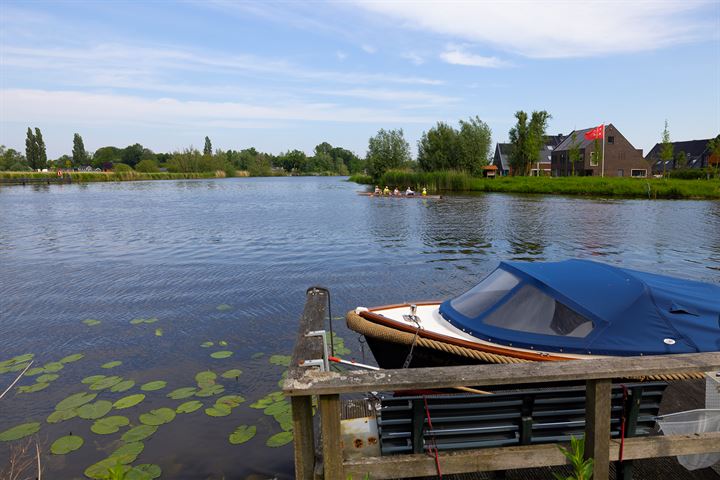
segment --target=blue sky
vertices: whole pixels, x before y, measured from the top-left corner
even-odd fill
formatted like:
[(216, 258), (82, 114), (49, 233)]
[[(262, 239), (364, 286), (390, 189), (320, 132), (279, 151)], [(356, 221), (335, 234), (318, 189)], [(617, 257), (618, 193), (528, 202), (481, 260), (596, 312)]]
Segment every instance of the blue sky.
[(0, 143), (23, 151), (26, 127), (41, 127), (51, 159), (71, 151), (73, 133), (80, 132), (89, 151), (107, 145), (124, 146), (138, 142), (155, 151), (172, 151), (192, 145), (201, 147), (206, 134), (218, 149), (255, 147), (273, 153), (299, 148), (309, 153), (323, 140), (365, 154), (368, 138), (381, 128), (403, 128), (413, 150), (420, 135), (438, 121), (452, 122), (476, 115), (492, 126), (494, 141), (505, 141), (517, 110), (548, 110), (553, 116), (548, 133), (568, 133), (573, 129), (613, 122), (636, 147), (648, 151), (659, 138), (666, 118), (673, 140), (708, 138), (720, 133), (720, 1), (558, 1), (396, 2), (385, 1), (299, 2), (151, 1), (0, 2)]

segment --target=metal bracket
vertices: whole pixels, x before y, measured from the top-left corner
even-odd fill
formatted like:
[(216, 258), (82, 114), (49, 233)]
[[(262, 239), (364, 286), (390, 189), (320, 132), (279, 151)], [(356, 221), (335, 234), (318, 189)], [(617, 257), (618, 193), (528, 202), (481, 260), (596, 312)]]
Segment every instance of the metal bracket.
[(321, 337), (323, 344), (323, 359), (304, 360), (300, 365), (305, 367), (314, 366), (320, 366), (322, 371), (330, 371), (328, 350), (326, 330), (318, 330), (316, 331), (310, 331), (305, 334), (306, 337)]

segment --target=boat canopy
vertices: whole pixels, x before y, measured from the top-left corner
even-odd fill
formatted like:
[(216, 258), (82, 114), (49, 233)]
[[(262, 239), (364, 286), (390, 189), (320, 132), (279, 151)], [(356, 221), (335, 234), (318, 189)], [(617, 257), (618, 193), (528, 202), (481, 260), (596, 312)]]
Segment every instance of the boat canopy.
[(622, 356), (720, 351), (720, 286), (632, 270), (586, 260), (568, 260), (548, 263), (503, 262), (479, 284), (462, 295), (441, 304), (440, 313), (453, 326), (480, 339), (503, 345), (554, 352), (559, 352)]

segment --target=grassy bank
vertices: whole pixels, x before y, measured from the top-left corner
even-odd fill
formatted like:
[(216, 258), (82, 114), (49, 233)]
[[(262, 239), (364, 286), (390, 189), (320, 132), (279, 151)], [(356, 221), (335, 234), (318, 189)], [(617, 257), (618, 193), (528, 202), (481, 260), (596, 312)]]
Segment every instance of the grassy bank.
[[(383, 175), (378, 183), (382, 186), (396, 187), (403, 189), (409, 186), (415, 189), (427, 188), (431, 192), (499, 192), (622, 197), (639, 198), (665, 198), (670, 199), (691, 198), (720, 199), (720, 179), (706, 180), (660, 179), (649, 178), (645, 179), (634, 178), (598, 177), (500, 177), (493, 179), (480, 178), (457, 172), (421, 172), (389, 171)], [(354, 176), (349, 180), (371, 185), (370, 177)]]
[[(73, 182), (102, 182), (125, 181), (160, 180), (195, 179), (212, 178), (221, 178), (226, 176), (224, 171), (210, 172), (178, 173), (161, 172), (155, 173), (148, 173), (132, 171), (124, 172), (78, 172), (64, 173), (64, 177), (70, 176)], [(49, 178), (56, 179), (58, 175), (54, 172), (41, 173), (39, 172), (8, 172), (2, 171), (0, 174), (0, 179), (9, 179), (32, 178), (40, 179)], [(247, 172), (236, 172), (236, 176), (247, 176)]]

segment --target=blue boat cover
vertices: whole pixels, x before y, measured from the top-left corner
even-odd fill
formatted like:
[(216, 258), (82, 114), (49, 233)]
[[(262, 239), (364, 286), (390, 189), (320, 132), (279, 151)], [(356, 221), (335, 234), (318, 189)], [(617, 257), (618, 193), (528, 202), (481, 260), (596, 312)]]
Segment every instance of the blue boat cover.
[(441, 304), (440, 313), (453, 326), (477, 338), (498, 344), (546, 351), (606, 355), (640, 355), (720, 351), (720, 286), (621, 268), (586, 260), (568, 260), (552, 263), (504, 262), (478, 285), (462, 295)]

